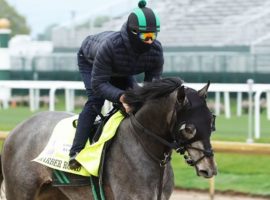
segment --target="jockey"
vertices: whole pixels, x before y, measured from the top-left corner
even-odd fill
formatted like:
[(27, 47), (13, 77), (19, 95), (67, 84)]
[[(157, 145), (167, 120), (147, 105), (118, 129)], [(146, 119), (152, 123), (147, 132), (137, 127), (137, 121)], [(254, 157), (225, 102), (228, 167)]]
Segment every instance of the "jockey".
[(116, 32), (108, 31), (93, 35), (88, 36), (82, 43), (77, 55), (79, 70), (80, 74), (85, 86), (88, 99), (82, 111), (79, 116), (77, 128), (74, 140), (69, 155), (70, 156), (69, 165), (71, 169), (76, 169), (81, 165), (75, 160), (76, 156), (84, 147), (90, 134), (89, 132), (95, 121), (97, 114), (96, 110), (100, 112), (105, 100), (122, 104), (128, 114), (132, 109), (125, 103), (124, 90), (135, 87), (136, 83), (133, 75), (144, 73), (144, 82), (150, 82), (155, 79), (159, 79), (162, 73), (164, 61), (163, 54), (163, 50), (160, 42), (156, 40), (157, 34), (160, 30), (160, 23), (159, 18), (150, 8), (146, 7), (146, 0), (140, 0), (137, 7), (129, 16), (127, 21), (122, 27), (120, 31)]

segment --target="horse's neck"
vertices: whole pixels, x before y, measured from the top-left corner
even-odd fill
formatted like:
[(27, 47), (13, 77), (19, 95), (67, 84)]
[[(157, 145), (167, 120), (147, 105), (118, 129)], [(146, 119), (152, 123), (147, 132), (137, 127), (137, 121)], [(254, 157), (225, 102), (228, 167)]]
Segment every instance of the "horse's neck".
[[(163, 102), (157, 101), (159, 102), (153, 102), (148, 105), (145, 105), (135, 116), (136, 120), (147, 130), (160, 137), (167, 141), (170, 140), (171, 135), (170, 132), (170, 122), (168, 121), (168, 117), (171, 113), (169, 111), (170, 108), (166, 106), (161, 106)], [(154, 136), (150, 136), (146, 134), (141, 130), (139, 130), (134, 127), (131, 131), (135, 132), (135, 133), (139, 138), (141, 145), (146, 147), (146, 151), (148, 151), (156, 157), (161, 159), (164, 155), (165, 154), (163, 153), (168, 151), (168, 147), (163, 144), (152, 137)]]
[[(152, 159), (146, 151), (148, 151), (152, 154), (162, 160), (165, 147), (154, 139), (140, 132), (133, 127), (129, 117), (121, 123), (116, 137), (108, 153), (106, 168), (106, 175), (109, 184), (114, 194), (116, 199), (121, 199), (121, 196), (127, 197), (124, 199), (134, 198), (134, 195), (137, 195), (138, 199), (155, 199), (158, 192), (158, 187), (160, 179), (160, 166), (158, 162)], [(136, 117), (139, 122), (153, 132), (159, 134), (163, 137), (165, 133), (166, 128), (159, 125), (166, 119), (160, 109), (160, 116), (156, 116), (157, 112), (154, 112), (150, 106), (149, 109), (139, 111), (135, 117)], [(163, 195), (169, 197), (173, 187), (173, 176), (171, 167), (169, 163), (165, 169), (164, 180), (164, 190)], [(149, 116), (150, 121), (146, 122), (147, 118), (143, 117), (144, 114)], [(128, 189), (124, 190), (121, 190), (123, 187)]]
[(172, 107), (170, 104), (166, 107), (166, 101), (169, 101), (168, 100), (164, 98), (163, 100), (159, 101), (155, 101), (147, 104), (142, 107), (136, 114), (136, 118), (146, 129), (151, 131), (157, 135), (167, 140), (170, 135), (168, 135), (168, 132), (170, 128), (170, 121), (169, 117), (172, 113)]
[[(147, 135), (137, 128), (131, 123), (131, 118), (128, 118), (123, 121), (118, 129), (116, 138), (115, 138), (107, 157), (107, 162), (105, 166), (106, 170), (105, 170), (108, 183), (110, 186), (114, 194), (114, 198), (119, 200), (126, 199), (156, 200), (158, 194), (161, 175), (160, 160), (164, 159), (163, 154), (167, 147), (153, 138)], [(136, 113), (135, 118), (143, 127), (166, 140), (169, 138), (170, 116), (172, 116), (172, 112), (174, 109), (175, 99), (172, 94), (169, 98), (159, 100), (147, 103)], [(163, 179), (164, 183), (163, 186), (163, 199), (168, 199), (173, 189), (173, 174), (170, 162), (165, 168)], [(159, 161), (152, 158), (149, 153), (155, 156)]]

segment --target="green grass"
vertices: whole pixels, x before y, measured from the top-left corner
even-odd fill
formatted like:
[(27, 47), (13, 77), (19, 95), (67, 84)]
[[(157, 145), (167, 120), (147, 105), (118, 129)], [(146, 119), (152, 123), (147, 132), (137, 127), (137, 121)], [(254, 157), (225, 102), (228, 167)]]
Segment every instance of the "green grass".
[[(255, 155), (241, 155), (233, 154), (217, 153), (215, 156), (218, 166), (219, 175), (215, 178), (216, 184), (215, 186), (217, 191), (232, 191), (260, 195), (266, 195), (270, 196), (270, 156), (264, 155), (265, 156)], [(235, 106), (232, 101), (233, 110), (232, 108), (232, 116), (230, 119), (226, 119), (223, 115), (217, 117), (216, 124), (217, 131), (212, 136), (212, 140), (235, 141), (240, 141), (245, 142), (247, 138), (248, 126), (248, 117), (246, 114), (241, 117), (235, 117)], [(195, 169), (186, 165), (182, 156), (174, 155), (172, 161), (174, 170), (176, 186), (181, 188), (190, 189), (200, 189), (207, 190), (209, 186), (208, 180), (196, 176)], [(35, 113), (30, 112), (28, 107), (19, 107), (15, 108), (11, 108), (6, 110), (0, 109), (0, 131), (8, 131), (14, 128), (20, 122), (28, 118)], [(261, 130), (262, 136), (260, 140), (256, 140), (256, 142), (265, 142), (270, 143), (270, 123), (266, 118), (265, 110), (261, 115)], [(64, 103), (60, 98), (60, 103), (56, 103), (56, 110), (60, 111), (64, 109)], [(48, 107), (42, 107), (41, 111), (48, 110)], [(79, 113), (81, 108), (77, 108), (74, 113)]]
[(25, 120), (35, 113), (31, 113), (27, 107), (20, 107), (16, 108), (12, 108), (5, 110), (0, 110), (0, 130), (3, 131), (8, 131), (12, 130), (15, 126), (24, 120)]
[[(43, 111), (47, 111), (49, 110), (48, 106), (42, 106), (40, 110), (35, 112), (31, 112), (29, 109), (29, 107), (23, 106), (19, 106), (15, 108), (11, 108), (4, 110), (5, 109), (0, 109), (0, 131), (9, 131), (13, 129), (16, 125), (29, 118), (39, 112)], [(65, 109), (64, 105), (63, 100), (61, 102), (56, 104), (56, 108), (54, 108), (58, 111), (64, 111)], [(77, 108), (76, 109), (74, 112), (75, 113), (79, 113), (81, 109)]]
[[(249, 194), (257, 195), (270, 196), (270, 156), (264, 155), (265, 156), (257, 155), (240, 155), (234, 154), (216, 153), (215, 158), (218, 165), (218, 174), (215, 178), (215, 185), (216, 191), (231, 191)], [(176, 187), (187, 189), (192, 189), (209, 190), (209, 180), (197, 176), (194, 168), (190, 167), (186, 164), (181, 156), (175, 154), (172, 161), (174, 170)]]
[[(248, 135), (248, 116), (246, 115), (240, 116), (242, 117), (233, 116), (229, 119), (227, 119), (222, 115), (217, 117), (216, 122), (217, 131), (213, 133), (212, 138), (214, 140), (235, 141), (239, 141), (246, 142)], [(256, 142), (263, 142), (270, 143), (270, 121), (266, 119), (266, 114), (262, 112), (261, 117), (261, 138), (257, 140), (254, 141)]]

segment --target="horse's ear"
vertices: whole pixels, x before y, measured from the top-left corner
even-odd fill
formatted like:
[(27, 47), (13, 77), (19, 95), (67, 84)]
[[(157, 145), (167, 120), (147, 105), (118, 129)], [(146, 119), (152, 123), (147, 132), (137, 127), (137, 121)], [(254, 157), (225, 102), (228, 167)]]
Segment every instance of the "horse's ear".
[(186, 106), (184, 105), (188, 104), (188, 100), (185, 93), (185, 88), (186, 87), (182, 86), (178, 89), (177, 100), (182, 106)]
[(199, 96), (200, 96), (204, 98), (208, 97), (207, 96), (208, 89), (210, 85), (210, 81), (208, 81), (206, 85), (201, 89), (198, 91)]

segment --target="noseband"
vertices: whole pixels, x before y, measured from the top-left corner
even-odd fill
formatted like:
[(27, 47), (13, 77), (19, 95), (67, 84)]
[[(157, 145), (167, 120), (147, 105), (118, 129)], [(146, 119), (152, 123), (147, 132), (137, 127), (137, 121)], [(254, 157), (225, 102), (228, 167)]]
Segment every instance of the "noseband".
[[(175, 150), (176, 152), (182, 154), (180, 155), (184, 155), (184, 158), (186, 161), (190, 166), (194, 166), (196, 165), (202, 160), (206, 157), (208, 157), (209, 158), (214, 156), (213, 150), (211, 148), (206, 150), (190, 146), (193, 143), (197, 141), (193, 139), (194, 138), (188, 140), (182, 141), (179, 143), (176, 142), (176, 137), (175, 132), (173, 137), (175, 142), (175, 143), (179, 145), (180, 146), (176, 149)], [(196, 161), (191, 158), (190, 156), (185, 154), (185, 152), (189, 149), (191, 149), (196, 150), (203, 153), (203, 156), (202, 156), (198, 159)], [(213, 119), (211, 123), (211, 132), (215, 131), (216, 130), (215, 125), (215, 120), (216, 116), (212, 114)], [(184, 130), (186, 126), (186, 124), (182, 124), (180, 129), (179, 130), (180, 132)]]
[[(182, 144), (182, 146), (180, 146), (180, 149), (176, 149), (176, 152), (179, 153), (184, 156), (184, 160), (185, 159), (187, 164), (191, 166), (195, 166), (196, 165), (202, 160), (207, 157), (210, 158), (214, 156), (213, 150), (212, 149), (206, 150), (190, 146), (190, 144), (193, 144), (191, 143), (185, 143), (187, 144)], [(196, 150), (203, 153), (203, 156), (202, 156), (198, 159), (196, 161), (191, 158), (190, 156), (185, 154), (185, 152), (189, 149), (191, 149)]]

